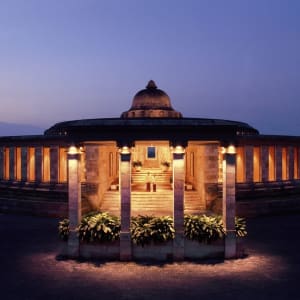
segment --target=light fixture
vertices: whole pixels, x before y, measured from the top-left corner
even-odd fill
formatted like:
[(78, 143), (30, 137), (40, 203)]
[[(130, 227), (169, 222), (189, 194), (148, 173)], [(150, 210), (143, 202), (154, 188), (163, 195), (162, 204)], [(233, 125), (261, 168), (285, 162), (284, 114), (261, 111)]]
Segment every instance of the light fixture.
[(236, 153), (236, 149), (234, 145), (229, 145), (227, 149), (227, 153), (230, 154), (235, 154)]

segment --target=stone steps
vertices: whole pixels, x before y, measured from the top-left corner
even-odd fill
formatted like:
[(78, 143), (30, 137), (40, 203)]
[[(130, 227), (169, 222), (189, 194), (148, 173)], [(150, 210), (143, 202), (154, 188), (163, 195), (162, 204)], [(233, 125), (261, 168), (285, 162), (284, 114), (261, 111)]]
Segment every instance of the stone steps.
[(170, 184), (170, 182), (172, 175), (172, 171), (162, 171), (162, 169), (158, 168), (143, 168), (139, 171), (135, 171), (134, 169), (131, 175), (131, 179), (133, 184), (138, 183), (146, 183), (148, 180), (148, 178), (152, 180), (156, 183), (159, 184)]
[[(173, 191), (163, 190), (164, 191), (152, 192), (137, 192), (133, 191), (131, 194), (131, 201), (132, 215), (144, 214), (163, 215), (173, 215)], [(100, 210), (110, 212), (119, 216), (120, 212), (120, 196), (119, 192), (111, 191), (107, 191), (101, 204)], [(185, 191), (185, 214), (195, 214), (203, 212), (205, 208), (200, 202), (200, 198), (197, 191)]]

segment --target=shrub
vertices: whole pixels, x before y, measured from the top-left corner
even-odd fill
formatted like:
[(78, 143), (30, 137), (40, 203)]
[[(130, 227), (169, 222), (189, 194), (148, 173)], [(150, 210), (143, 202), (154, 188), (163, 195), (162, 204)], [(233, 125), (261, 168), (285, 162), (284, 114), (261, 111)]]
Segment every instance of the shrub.
[(68, 240), (69, 232), (69, 221), (68, 219), (64, 219), (61, 221), (59, 221), (58, 228), (59, 237), (63, 240), (65, 241)]
[(162, 243), (174, 239), (175, 233), (173, 221), (172, 217), (166, 216), (161, 217), (147, 216), (139, 216), (137, 217), (133, 217), (131, 223), (131, 236), (133, 243), (143, 246), (152, 243), (150, 242), (158, 243)]
[(93, 242), (97, 242), (114, 241), (119, 239), (120, 231), (120, 221), (118, 217), (111, 215), (106, 212), (91, 212), (83, 217), (80, 224), (77, 229), (80, 241)]
[(205, 243), (210, 243), (216, 240), (223, 238), (225, 234), (222, 218), (219, 216), (194, 215), (196, 216), (190, 215), (186, 215), (184, 218), (184, 233), (187, 238), (191, 240), (194, 240)]
[(246, 220), (244, 218), (236, 217), (235, 218), (235, 222), (236, 236), (241, 237), (245, 237), (247, 235), (246, 226)]

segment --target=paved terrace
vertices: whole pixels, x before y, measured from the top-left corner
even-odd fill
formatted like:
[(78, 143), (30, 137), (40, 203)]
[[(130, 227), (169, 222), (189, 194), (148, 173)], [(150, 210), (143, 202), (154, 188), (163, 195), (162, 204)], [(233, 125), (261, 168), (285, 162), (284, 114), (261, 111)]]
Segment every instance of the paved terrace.
[(171, 299), (252, 299), (287, 299), (292, 300), (300, 299), (300, 240), (299, 236), (300, 228), (300, 215), (265, 217), (248, 220), (248, 227), (249, 235), (246, 242), (248, 256), (243, 259), (222, 262), (210, 261), (199, 263), (184, 262), (182, 263), (152, 264), (109, 262), (81, 262), (70, 260), (62, 261), (55, 258), (59, 248), (59, 242), (57, 238), (57, 220), (55, 219), (0, 214), (0, 234), (1, 238), (0, 259), (0, 299), (56, 299), (105, 299), (109, 300), (118, 299), (162, 299), (166, 300)]

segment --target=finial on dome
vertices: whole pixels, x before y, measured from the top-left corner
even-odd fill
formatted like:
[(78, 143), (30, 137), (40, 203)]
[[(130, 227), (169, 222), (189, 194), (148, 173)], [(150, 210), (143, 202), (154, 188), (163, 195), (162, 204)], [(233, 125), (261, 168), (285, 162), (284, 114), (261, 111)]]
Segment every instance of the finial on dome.
[(146, 88), (149, 89), (157, 89), (157, 87), (154, 81), (152, 80), (150, 80), (147, 85)]

